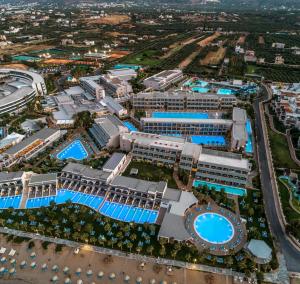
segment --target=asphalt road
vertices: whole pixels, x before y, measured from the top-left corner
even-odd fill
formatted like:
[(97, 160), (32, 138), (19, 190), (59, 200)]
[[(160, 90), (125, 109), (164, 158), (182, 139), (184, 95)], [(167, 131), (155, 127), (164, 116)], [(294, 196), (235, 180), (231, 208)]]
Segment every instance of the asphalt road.
[(276, 198), (279, 198), (274, 193), (272, 189), (271, 176), (268, 165), (267, 158), (265, 143), (263, 134), (261, 117), (259, 110), (259, 102), (267, 99), (267, 93), (268, 92), (264, 91), (263, 96), (254, 102), (255, 120), (255, 127), (257, 136), (258, 154), (260, 163), (261, 177), (261, 181), (265, 204), (265, 208), (267, 217), (270, 224), (271, 230), (277, 244), (279, 248), (285, 257), (287, 267), (290, 272), (300, 272), (300, 251), (297, 250), (286, 236), (285, 232), (281, 225), (276, 209)]

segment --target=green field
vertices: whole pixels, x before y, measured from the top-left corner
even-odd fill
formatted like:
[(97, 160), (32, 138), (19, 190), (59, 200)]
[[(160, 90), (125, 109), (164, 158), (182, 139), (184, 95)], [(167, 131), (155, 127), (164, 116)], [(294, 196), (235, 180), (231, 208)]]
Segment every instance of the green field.
[(159, 52), (156, 50), (150, 50), (152, 49), (144, 51), (133, 55), (131, 55), (125, 59), (122, 63), (133, 64), (140, 64), (144, 66), (148, 66), (152, 67), (157, 65), (160, 61), (159, 57)]
[(269, 135), (270, 145), (271, 147), (274, 166), (280, 168), (299, 169), (299, 168), (295, 162), (291, 158), (289, 150), (287, 141), (284, 135), (280, 135), (280, 134), (273, 132), (270, 128), (268, 129)]
[(130, 176), (130, 172), (132, 168), (134, 168), (138, 169), (138, 173), (135, 177), (135, 178), (158, 182), (159, 181), (166, 181), (168, 182), (168, 186), (172, 188), (177, 188), (177, 185), (173, 178), (173, 169), (165, 167), (158, 166), (154, 164), (145, 162), (133, 161), (132, 161), (127, 168), (123, 175), (126, 176)]

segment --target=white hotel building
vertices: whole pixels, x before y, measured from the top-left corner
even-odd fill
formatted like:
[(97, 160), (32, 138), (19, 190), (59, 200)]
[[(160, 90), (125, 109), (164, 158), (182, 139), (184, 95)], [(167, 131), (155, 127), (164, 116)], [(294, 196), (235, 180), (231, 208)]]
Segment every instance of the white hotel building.
[(155, 109), (179, 111), (185, 110), (189, 111), (204, 110), (213, 110), (233, 108), (237, 104), (237, 100), (235, 95), (220, 95), (212, 93), (203, 94), (195, 93), (187, 91), (171, 91), (167, 92), (143, 92), (136, 94), (132, 95), (132, 105), (134, 109), (152, 110)]
[(200, 179), (225, 184), (236, 186), (244, 186), (247, 184), (248, 176), (251, 170), (251, 165), (247, 159), (242, 158), (242, 155), (231, 153), (206, 149), (202, 148), (202, 146), (188, 142), (183, 138), (164, 136), (139, 132), (123, 133), (120, 139), (120, 147), (122, 151), (130, 152), (135, 159), (152, 161), (153, 162), (172, 166), (177, 163), (179, 164), (179, 168), (191, 172), (195, 172), (195, 176)]

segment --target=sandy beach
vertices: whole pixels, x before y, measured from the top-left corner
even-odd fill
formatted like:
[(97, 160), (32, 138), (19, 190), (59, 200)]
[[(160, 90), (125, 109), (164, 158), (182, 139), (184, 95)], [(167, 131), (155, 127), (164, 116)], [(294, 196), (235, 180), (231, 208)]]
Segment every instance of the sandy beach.
[[(155, 279), (157, 284), (163, 282), (170, 284), (174, 282), (178, 284), (208, 283), (221, 284), (228, 284), (233, 283), (233, 278), (220, 275), (188, 270), (180, 268), (174, 268), (170, 275), (168, 275), (166, 266), (160, 266), (160, 271), (154, 271), (154, 264), (145, 264), (144, 270), (141, 269), (140, 262), (122, 257), (113, 256), (111, 263), (104, 262), (106, 255), (98, 253), (82, 250), (78, 254), (74, 254), (74, 249), (69, 247), (64, 247), (61, 252), (55, 252), (55, 244), (50, 244), (46, 250), (42, 248), (40, 241), (35, 241), (35, 245), (32, 249), (28, 249), (28, 243), (17, 244), (8, 242), (3, 236), (0, 241), (0, 246), (6, 248), (6, 252), (0, 256), (1, 258), (6, 257), (7, 261), (0, 264), (0, 267), (4, 267), (8, 270), (15, 266), (16, 272), (14, 276), (7, 273), (0, 278), (0, 284), (38, 284), (51, 283), (51, 278), (57, 274), (58, 281), (54, 283), (64, 283), (66, 278), (70, 278), (72, 283), (76, 283), (80, 279), (85, 283), (114, 283), (118, 284), (125, 283), (135, 283), (138, 277), (142, 277), (142, 283), (149, 283), (151, 279)], [(17, 250), (13, 257), (8, 256), (11, 249)], [(26, 267), (21, 269), (20, 264), (25, 260), (27, 264)], [(101, 271), (105, 274), (100, 280), (97, 274)], [(108, 276), (112, 273), (115, 273), (115, 279), (111, 280)], [(58, 265), (58, 272), (52, 271), (54, 265)], [(45, 262), (48, 268), (43, 272), (42, 266)], [(30, 264), (36, 261), (36, 268), (31, 268)], [(92, 270), (92, 276), (87, 276), (87, 270)], [(129, 282), (123, 280), (127, 274), (130, 278)], [(9, 262), (13, 259), (17, 260), (14, 266)], [(75, 273), (79, 267), (82, 271), (80, 275)], [(66, 266), (70, 269), (66, 274), (63, 270)], [(33, 258), (30, 256), (33, 252), (37, 255)]]

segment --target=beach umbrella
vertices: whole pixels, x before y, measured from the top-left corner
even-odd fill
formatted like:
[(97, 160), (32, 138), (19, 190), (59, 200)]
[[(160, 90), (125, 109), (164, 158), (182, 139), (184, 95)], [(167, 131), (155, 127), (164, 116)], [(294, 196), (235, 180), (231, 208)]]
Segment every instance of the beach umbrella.
[(27, 265), (26, 261), (24, 260), (20, 263), (20, 267), (23, 268)]
[(111, 279), (115, 279), (116, 277), (115, 273), (111, 272), (113, 273), (110, 273), (109, 278)]
[(9, 270), (9, 274), (12, 275), (16, 273), (16, 272), (15, 268), (12, 268)]
[(59, 269), (57, 265), (53, 265), (52, 270), (53, 271), (57, 272)]
[(16, 259), (11, 259), (10, 264), (13, 265), (16, 263)]
[(138, 276), (140, 277), (137, 277), (136, 282), (137, 284), (141, 284), (142, 282), (142, 277)]
[(92, 270), (89, 270), (86, 272), (87, 276), (91, 276), (93, 274)]
[(164, 280), (159, 283), (161, 284), (167, 284), (167, 281)]
[(64, 274), (68, 273), (69, 271), (69, 267), (65, 266), (63, 269)]
[(82, 271), (83, 270), (79, 267), (78, 269), (77, 267), (76, 274), (79, 275), (80, 275)]
[(6, 258), (7, 257), (2, 257), (0, 261), (2, 262), (0, 263), (5, 263), (7, 261)]
[(66, 278), (64, 282), (64, 284), (70, 284), (71, 283), (71, 279), (70, 278)]
[(129, 275), (125, 275), (124, 280), (125, 282), (129, 282), (130, 278), (130, 276)]
[(83, 284), (83, 281), (80, 279), (78, 279), (77, 282), (77, 284)]
[(4, 274), (6, 270), (5, 267), (1, 267), (0, 270), (0, 274)]
[(44, 271), (48, 268), (46, 263), (44, 263), (41, 268), (42, 268), (43, 272)]
[(33, 251), (30, 255), (31, 258), (35, 258), (36, 257), (36, 253), (34, 252)]
[(36, 266), (36, 262), (32, 262), (30, 266), (31, 268), (35, 268)]
[(156, 282), (156, 280), (155, 279), (151, 279), (150, 282), (150, 284), (155, 284)]
[(104, 272), (102, 271), (100, 271), (97, 276), (98, 278), (102, 278), (104, 276)]
[(56, 275), (54, 275), (51, 279), (52, 282), (57, 282), (58, 280), (58, 276)]

